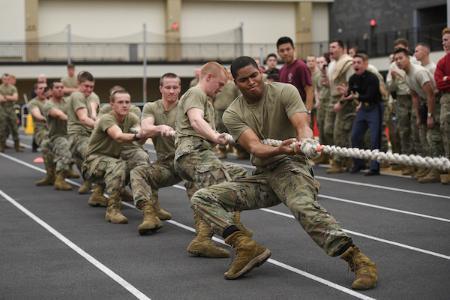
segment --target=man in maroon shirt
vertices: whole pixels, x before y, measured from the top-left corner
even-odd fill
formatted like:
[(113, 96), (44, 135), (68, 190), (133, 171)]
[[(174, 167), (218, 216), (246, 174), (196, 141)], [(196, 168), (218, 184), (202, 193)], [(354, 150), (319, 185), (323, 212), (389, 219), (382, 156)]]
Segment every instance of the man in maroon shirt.
[(280, 37), (277, 42), (277, 51), (284, 63), (283, 67), (280, 70), (279, 81), (285, 83), (289, 83), (295, 86), (298, 90), (309, 114), (313, 108), (313, 99), (314, 95), (311, 77), (311, 75), (305, 63), (299, 59), (295, 59), (295, 48), (292, 39), (288, 37)]
[[(442, 135), (442, 139), (445, 151), (446, 158), (450, 158), (450, 28), (444, 28), (442, 32), (442, 42), (443, 48), (446, 53), (446, 55), (440, 59), (436, 67), (435, 73), (434, 75), (437, 87), (439, 91), (442, 95), (440, 99), (441, 108), (440, 117), (440, 127)], [(447, 174), (441, 174), (441, 183), (446, 184), (450, 184), (450, 170), (448, 170)]]

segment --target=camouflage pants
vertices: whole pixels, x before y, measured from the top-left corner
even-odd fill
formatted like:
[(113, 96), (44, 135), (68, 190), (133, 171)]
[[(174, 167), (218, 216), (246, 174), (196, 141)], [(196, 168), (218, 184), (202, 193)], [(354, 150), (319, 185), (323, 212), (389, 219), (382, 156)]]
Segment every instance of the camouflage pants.
[(326, 106), (324, 118), (323, 131), (324, 137), (327, 145), (334, 145), (335, 141), (333, 137), (334, 131), (334, 126), (336, 117), (336, 113), (333, 111), (333, 107), (331, 103), (329, 101)]
[[(332, 111), (332, 108), (330, 106), (329, 99), (322, 99), (320, 105), (320, 106), (317, 112), (317, 124), (319, 131), (319, 133), (320, 143), (326, 145), (333, 145), (332, 130), (330, 129), (326, 130), (326, 125), (325, 127), (327, 115), (330, 119), (332, 118), (330, 110)], [(327, 122), (331, 123), (330, 120)], [(333, 114), (335, 116), (334, 111)], [(334, 120), (333, 118), (333, 122), (334, 124)]]
[(52, 138), (49, 142), (49, 147), (54, 157), (53, 160), (56, 167), (56, 172), (65, 172), (70, 170), (73, 163), (72, 156), (70, 150), (70, 144), (66, 136), (59, 136)]
[(274, 170), (265, 170), (258, 174), (223, 183), (199, 190), (193, 195), (191, 202), (193, 209), (198, 212), (205, 221), (212, 224), (216, 233), (222, 235), (224, 230), (229, 226), (234, 225), (232, 212), (255, 209), (274, 206), (283, 203), (289, 208), (297, 220), (308, 234), (328, 255), (333, 256), (341, 254), (341, 250), (352, 242), (350, 237), (345, 233), (337, 222), (317, 201), (319, 183), (314, 179), (311, 169), (302, 162), (290, 160), (280, 163)]
[[(382, 119), (381, 141), (380, 150), (384, 152), (388, 152), (388, 141), (392, 142), (391, 143), (392, 150), (395, 154), (400, 152), (400, 145), (399, 136), (397, 130), (396, 125), (393, 119), (394, 113), (394, 108), (390, 105), (389, 105), (388, 101), (383, 101), (383, 107), (384, 107)], [(386, 128), (388, 129), (389, 137), (386, 132)]]
[(445, 150), (445, 154), (447, 158), (450, 158), (450, 93), (447, 93), (443, 94), (440, 100), (441, 107), (440, 122), (440, 129), (442, 133), (442, 138), (443, 146)]
[[(426, 128), (425, 131), (419, 127), (421, 125), (417, 126), (417, 117), (415, 112), (413, 108), (412, 110), (411, 117), (411, 131), (413, 147), (413, 152), (418, 155), (422, 156), (426, 156), (428, 152), (428, 148), (426, 140)], [(422, 135), (422, 139), (421, 141), (421, 137)]]
[(50, 145), (50, 140), (48, 136), (48, 131), (45, 129), (35, 130), (34, 136), (36, 144), (38, 145), (42, 153), (44, 161), (47, 166), (53, 166), (54, 164), (54, 157), (53, 152)]
[[(139, 202), (142, 201), (149, 201), (153, 204), (158, 198), (158, 189), (171, 186), (182, 181), (175, 171), (173, 159), (167, 160), (158, 160), (150, 165), (141, 165), (132, 169), (130, 175), (130, 181), (132, 189), (134, 202), (136, 207), (140, 207)], [(189, 187), (187, 184), (186, 186), (187, 190)]]
[(88, 156), (82, 165), (82, 174), (85, 179), (98, 184), (106, 186), (106, 192), (110, 195), (114, 193), (119, 193), (122, 189), (126, 182), (126, 170), (127, 172), (126, 162), (121, 159), (111, 157), (102, 155), (97, 155), (93, 154)]
[(88, 148), (89, 140), (89, 136), (71, 134), (69, 136), (70, 150), (72, 154), (72, 157), (75, 163), (80, 171), (82, 170), (83, 161), (85, 160)]
[(413, 154), (413, 139), (411, 138), (412, 134), (412, 126), (415, 126), (415, 123), (412, 123), (412, 100), (410, 95), (397, 95), (397, 104), (396, 108), (397, 124), (397, 130), (400, 140), (400, 150), (402, 154)]
[(439, 157), (444, 155), (444, 151), (442, 135), (440, 127), (440, 123), (441, 107), (438, 98), (435, 104), (434, 115), (434, 124), (433, 128), (426, 128), (426, 139), (428, 143), (429, 149), (429, 155), (433, 157)]
[(17, 121), (17, 116), (14, 110), (14, 108), (9, 108), (9, 107), (4, 109), (3, 116), (3, 120), (4, 124), (0, 128), (4, 128), (2, 130), (2, 142), (7, 141), (5, 140), (9, 137), (8, 136), (10, 132), (14, 141), (19, 141), (19, 137)]
[(217, 158), (213, 151), (204, 149), (202, 150), (195, 150), (178, 158), (175, 162), (175, 169), (178, 175), (184, 180), (192, 184), (191, 191), (196, 191), (202, 188), (227, 181), (230, 181), (237, 178), (246, 176), (248, 172), (244, 168), (231, 163), (223, 162)]
[(5, 143), (7, 137), (5, 135), (6, 129), (5, 112), (2, 104), (0, 104), (0, 143)]
[(150, 164), (150, 160), (149, 156), (147, 152), (142, 146), (133, 143), (131, 144), (123, 145), (122, 148), (121, 155), (121, 159), (125, 161), (126, 161), (127, 165), (128, 171), (130, 171), (136, 167), (142, 165), (148, 166)]
[[(354, 104), (352, 102), (346, 101), (341, 110), (336, 113), (336, 117), (334, 125), (333, 138), (336, 146), (345, 147), (350, 147), (351, 144), (350, 137), (352, 129), (353, 121), (356, 115), (355, 108)], [(341, 163), (345, 158), (334, 155), (334, 159), (337, 163)]]

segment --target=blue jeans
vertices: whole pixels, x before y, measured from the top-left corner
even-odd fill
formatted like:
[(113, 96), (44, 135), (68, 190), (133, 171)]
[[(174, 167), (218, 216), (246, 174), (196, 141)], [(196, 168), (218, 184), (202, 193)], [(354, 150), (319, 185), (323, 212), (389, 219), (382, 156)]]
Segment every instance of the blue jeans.
[[(357, 148), (361, 148), (363, 145), (364, 136), (368, 128), (370, 132), (370, 138), (371, 150), (380, 149), (381, 137), (382, 124), (383, 110), (383, 103), (373, 105), (368, 109), (363, 105), (357, 113), (353, 124), (351, 137), (352, 147)], [(375, 171), (379, 171), (379, 162), (373, 159), (370, 163), (370, 170)], [(364, 161), (361, 159), (353, 159), (354, 167), (362, 169), (364, 165)]]

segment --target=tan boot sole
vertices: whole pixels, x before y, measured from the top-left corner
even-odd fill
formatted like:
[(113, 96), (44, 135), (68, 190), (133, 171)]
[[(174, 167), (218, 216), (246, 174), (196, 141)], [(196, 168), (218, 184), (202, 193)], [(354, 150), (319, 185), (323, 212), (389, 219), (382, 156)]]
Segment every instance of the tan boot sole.
[(146, 227), (148, 228), (139, 228), (138, 226), (138, 231), (140, 235), (145, 235), (147, 234), (156, 233), (160, 228), (161, 230), (162, 226), (158, 224), (154, 224), (156, 225), (152, 228)]
[(128, 224), (128, 219), (126, 217), (118, 222), (113, 221), (107, 214), (105, 217), (105, 219), (106, 221), (113, 224)]
[(243, 268), (237, 273), (236, 274), (230, 275), (226, 272), (224, 275), (225, 279), (230, 280), (238, 279), (238, 278), (243, 276), (252, 270), (253, 268), (258, 267), (264, 263), (269, 259), (271, 255), (271, 251), (269, 249), (265, 249), (265, 251), (253, 259)]

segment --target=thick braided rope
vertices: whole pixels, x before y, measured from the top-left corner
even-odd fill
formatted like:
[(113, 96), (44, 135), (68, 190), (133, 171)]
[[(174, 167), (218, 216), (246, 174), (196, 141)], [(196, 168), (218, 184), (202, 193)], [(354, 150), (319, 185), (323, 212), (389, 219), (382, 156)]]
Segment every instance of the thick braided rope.
[[(309, 157), (313, 157), (315, 153), (322, 152), (328, 154), (336, 154), (345, 157), (373, 160), (390, 162), (404, 165), (440, 169), (438, 170), (446, 171), (450, 170), (450, 160), (444, 157), (423, 157), (416, 155), (408, 155), (389, 152), (385, 153), (378, 150), (366, 150), (355, 148), (348, 148), (336, 146), (322, 145), (312, 145), (309, 148), (306, 144), (301, 147), (301, 149), (304, 154)], [(282, 141), (270, 139), (266, 139), (261, 142), (267, 145), (276, 146), (280, 145)], [(295, 142), (290, 145), (293, 147), (302, 144), (299, 142)]]

